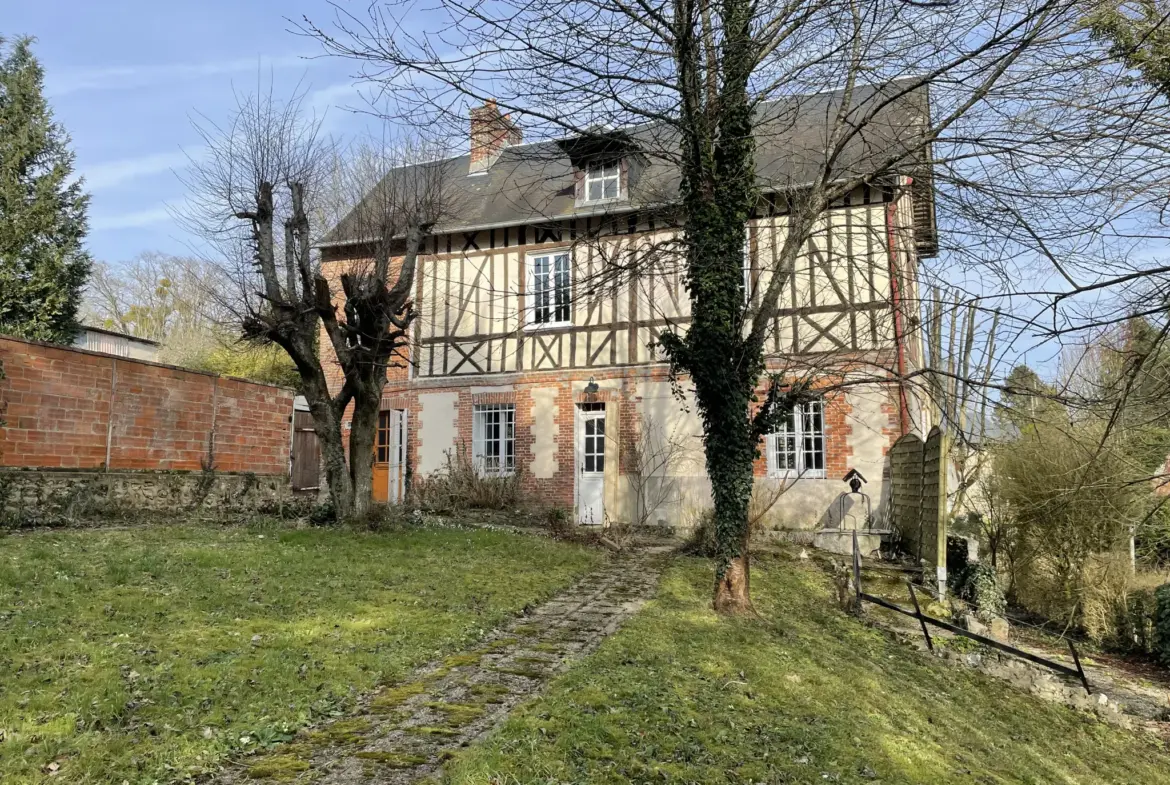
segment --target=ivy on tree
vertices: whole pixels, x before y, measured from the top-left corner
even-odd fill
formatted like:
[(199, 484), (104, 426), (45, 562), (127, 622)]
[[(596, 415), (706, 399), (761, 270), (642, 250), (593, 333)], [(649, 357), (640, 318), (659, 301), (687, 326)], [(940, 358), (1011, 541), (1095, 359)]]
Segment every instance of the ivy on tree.
[(10, 46), (0, 37), (0, 159), (0, 333), (36, 340), (70, 343), (76, 331), (81, 292), (89, 273), (92, 260), (81, 245), (86, 234), (88, 197), (73, 172), (74, 155), (69, 148), (70, 137), (54, 119), (43, 94), (43, 70), (31, 52), (31, 38), (17, 38)]

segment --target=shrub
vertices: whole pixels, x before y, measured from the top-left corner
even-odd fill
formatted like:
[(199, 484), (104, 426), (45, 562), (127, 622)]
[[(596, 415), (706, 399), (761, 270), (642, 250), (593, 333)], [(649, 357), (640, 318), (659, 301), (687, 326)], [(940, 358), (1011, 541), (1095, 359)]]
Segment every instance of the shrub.
[(573, 524), (571, 511), (566, 508), (558, 506), (554, 506), (549, 508), (545, 511), (544, 518), (544, 525), (556, 536), (560, 538), (566, 538), (574, 534), (575, 528)]
[(1131, 483), (1132, 473), (1121, 446), (1111, 442), (1103, 425), (1092, 421), (1072, 424), (1055, 419), (1051, 422), (1035, 422), (1022, 427), (1018, 437), (1002, 445), (994, 454), (993, 480), (1015, 522), (1010, 558), (1013, 599), (1032, 611), (1062, 623), (1078, 624), (1095, 637), (1101, 634), (1114, 599), (1128, 588), (1127, 575), (1119, 572), (1113, 556), (1126, 548), (1133, 520), (1140, 519), (1150, 494), (1139, 484)]
[(331, 501), (327, 501), (317, 504), (312, 508), (308, 515), (310, 523), (320, 526), (324, 526), (332, 524), (336, 521), (336, 512)]
[(1155, 655), (1163, 665), (1170, 666), (1170, 583), (1158, 587), (1154, 592), (1155, 602), (1153, 625), (1153, 646)]
[(1111, 609), (1110, 632), (1102, 641), (1107, 648), (1121, 653), (1149, 655), (1155, 653), (1155, 623), (1157, 604), (1154, 590), (1140, 589), (1124, 595), (1114, 602)]
[(991, 617), (1004, 615), (1007, 603), (1000, 587), (996, 570), (989, 565), (977, 562), (969, 564), (964, 571), (963, 578), (956, 591), (958, 596), (978, 609), (978, 615), (986, 620)]
[(711, 557), (715, 554), (716, 548), (714, 513), (714, 509), (706, 509), (699, 516), (687, 539), (681, 548), (682, 552), (692, 555), (703, 557)]
[(510, 475), (493, 475), (481, 473), (463, 449), (447, 453), (445, 467), (441, 472), (425, 477), (415, 477), (411, 487), (411, 502), (415, 507), (434, 512), (451, 512), (463, 509), (479, 509), (498, 510), (513, 509), (521, 503), (520, 475), (518, 471)]

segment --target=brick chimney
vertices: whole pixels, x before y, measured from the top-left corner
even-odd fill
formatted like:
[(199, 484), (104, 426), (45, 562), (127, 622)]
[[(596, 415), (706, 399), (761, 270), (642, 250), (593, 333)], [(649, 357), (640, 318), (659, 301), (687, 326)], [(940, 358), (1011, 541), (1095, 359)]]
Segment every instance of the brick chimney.
[(521, 142), (522, 134), (508, 114), (500, 114), (494, 99), (489, 99), (483, 106), (470, 109), (470, 174), (486, 171), (498, 158), (504, 148)]

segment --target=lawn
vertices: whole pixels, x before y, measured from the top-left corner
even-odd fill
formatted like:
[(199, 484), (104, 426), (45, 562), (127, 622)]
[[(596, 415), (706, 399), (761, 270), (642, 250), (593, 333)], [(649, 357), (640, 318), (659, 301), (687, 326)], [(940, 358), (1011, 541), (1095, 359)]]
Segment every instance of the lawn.
[(681, 559), (666, 572), (657, 599), (589, 659), (553, 683), (543, 697), (515, 714), (483, 744), (463, 752), (447, 766), (448, 785), (538, 783), (908, 783), (1111, 783), (1117, 785), (1170, 783), (1170, 758), (1151, 738), (1117, 730), (1059, 706), (1040, 702), (979, 674), (931, 660), (833, 610), (824, 576), (793, 560), (770, 560), (753, 569), (753, 592), (762, 620), (723, 621), (710, 612), (710, 564)]
[(297, 530), (258, 521), (246, 526), (178, 525), (11, 535), (0, 540), (0, 782), (149, 783), (183, 779), (214, 767), (226, 757), (283, 740), (309, 722), (346, 713), (359, 693), (399, 679), (415, 666), (468, 645), (506, 617), (568, 585), (601, 561), (597, 552), (544, 539), (478, 530), (411, 530), (375, 534), (332, 530)]

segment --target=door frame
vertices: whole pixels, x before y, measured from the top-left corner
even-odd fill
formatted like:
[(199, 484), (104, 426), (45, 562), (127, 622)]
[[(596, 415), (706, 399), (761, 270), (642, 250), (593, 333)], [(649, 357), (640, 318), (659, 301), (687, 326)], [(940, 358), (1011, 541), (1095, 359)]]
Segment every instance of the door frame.
[(390, 505), (404, 501), (408, 438), (408, 408), (398, 409), (391, 408), (379, 410), (379, 421), (383, 412), (389, 415), (387, 454), (388, 460), (384, 463), (377, 461), (378, 440), (381, 428), (376, 433), (374, 443), (375, 458), (373, 466), (377, 477), (379, 467), (384, 467), (385, 481), (385, 500), (378, 499), (378, 487), (374, 488), (374, 499)]
[[(588, 525), (581, 523), (581, 495), (580, 480), (583, 468), (584, 432), (584, 423), (586, 419), (601, 419), (608, 420), (609, 408), (605, 402), (577, 402), (574, 406), (574, 462), (573, 467), (574, 489), (574, 517), (576, 525)], [(602, 510), (601, 521), (593, 525), (604, 527), (605, 523), (606, 490), (605, 483), (609, 467), (607, 459), (601, 475), (601, 500)], [(609, 452), (605, 448), (609, 435), (609, 422), (605, 423), (605, 433), (602, 437), (602, 452), (603, 456)], [(583, 409), (586, 405), (602, 407), (591, 411)]]

